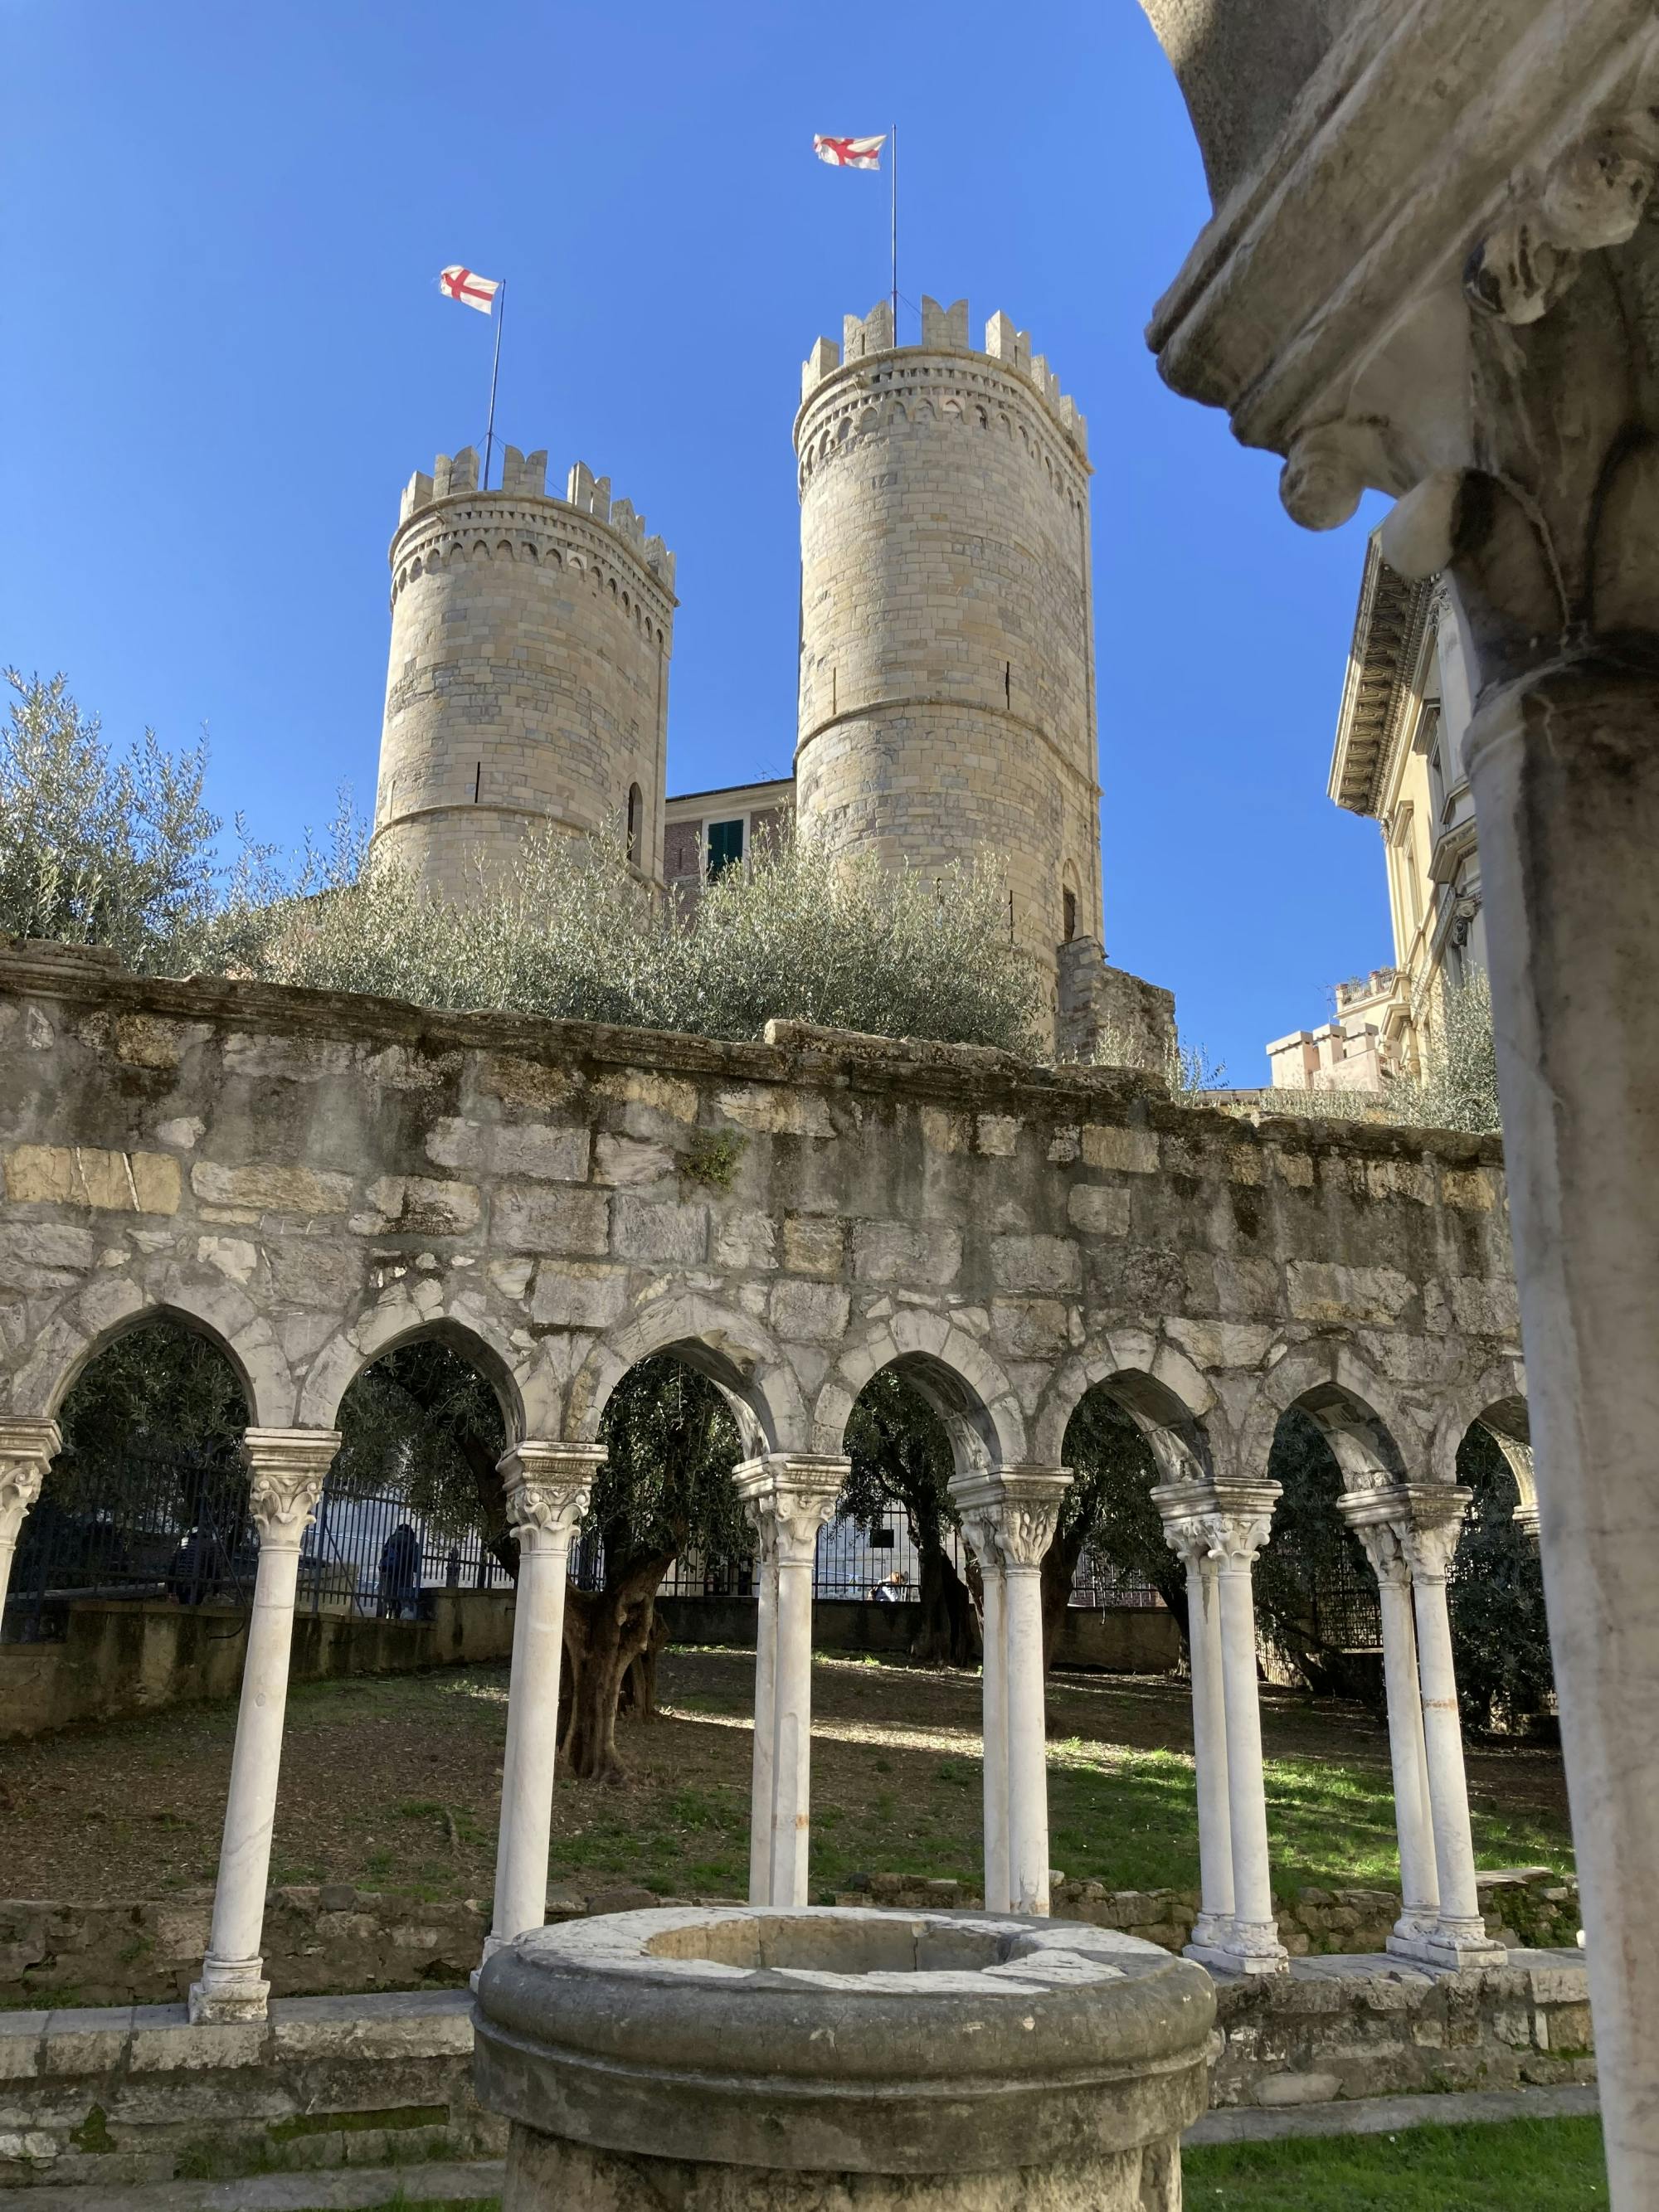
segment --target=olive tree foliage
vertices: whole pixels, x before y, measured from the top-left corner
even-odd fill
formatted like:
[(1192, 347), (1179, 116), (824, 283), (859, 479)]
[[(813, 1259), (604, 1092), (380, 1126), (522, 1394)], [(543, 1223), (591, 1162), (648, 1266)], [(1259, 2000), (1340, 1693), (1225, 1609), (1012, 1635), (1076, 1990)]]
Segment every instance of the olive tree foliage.
[(915, 1624), (908, 1655), (918, 1661), (966, 1667), (978, 1663), (981, 1647), (981, 1593), (976, 1572), (969, 1563), (965, 1576), (956, 1563), (963, 1547), (952, 1542), (960, 1525), (947, 1492), (954, 1460), (943, 1421), (899, 1370), (889, 1366), (870, 1379), (855, 1401), (844, 1436), (851, 1466), (837, 1507), (867, 1533), (884, 1528), (895, 1510), (904, 1514), (917, 1564)]
[(4, 677), (13, 696), (0, 737), (0, 933), (112, 948), (136, 971), (167, 970), (194, 961), (218, 909), (214, 844), (222, 825), (201, 802), (207, 756), (204, 743), (177, 756), (166, 752), (150, 730), (125, 755), (115, 755), (103, 738), (98, 719), (82, 716), (62, 676), (27, 678), (9, 668)]
[(1036, 1052), (1036, 1007), (1030, 969), (1007, 939), (1001, 889), (988, 863), (933, 876), (882, 868), (872, 856), (836, 861), (814, 845), (788, 838), (761, 843), (746, 869), (727, 868), (686, 916), (647, 893), (610, 843), (544, 830), (527, 838), (507, 880), (483, 879), (459, 905), (429, 898), (404, 871), (378, 863), (319, 896), (268, 908), (241, 939), (252, 971), (271, 981), (404, 998), (434, 1007), (488, 1008), (732, 1038), (758, 1038), (772, 1018), (888, 1036), (914, 1036)]
[(483, 875), (459, 904), (428, 896), (405, 871), (368, 860), (366, 833), (345, 799), (325, 840), (287, 860), (237, 819), (232, 858), (221, 860), (222, 821), (203, 805), (206, 744), (170, 755), (150, 733), (119, 754), (77, 706), (63, 676), (27, 679), (10, 671), (11, 712), (0, 739), (0, 932), (109, 946), (137, 973), (222, 973), (471, 1011), (492, 1008), (733, 1038), (757, 1038), (772, 1018), (872, 1033), (996, 1046), (1030, 1057), (1040, 1048), (1039, 1007), (1032, 969), (1009, 939), (1004, 893), (994, 858), (934, 874), (883, 868), (872, 855), (841, 860), (788, 836), (760, 842), (744, 867), (725, 870), (686, 917), (651, 895), (623, 860), (621, 840), (532, 834), (505, 882)]
[(1474, 1492), (1449, 1580), (1449, 1603), (1460, 1702), (1465, 1725), (1471, 1729), (1516, 1731), (1554, 1706), (1554, 1679), (1537, 1543), (1514, 1519), (1518, 1494), (1515, 1478), (1491, 1431), (1476, 1423), (1464, 1438), (1457, 1457), (1457, 1480)]
[(1352, 1664), (1348, 1654), (1376, 1649), (1380, 1621), (1375, 1577), (1360, 1542), (1338, 1514), (1336, 1503), (1344, 1488), (1339, 1464), (1315, 1421), (1297, 1407), (1280, 1417), (1268, 1462), (1268, 1478), (1282, 1486), (1267, 1540), (1254, 1564), (1253, 1580), (1259, 1639), (1303, 1685), (1318, 1693), (1364, 1694), (1373, 1702), (1381, 1696), (1381, 1675)]
[(1388, 1092), (1391, 1118), (1413, 1125), (1477, 1132), (1496, 1132), (1502, 1127), (1497, 1080), (1492, 1001), (1485, 969), (1471, 966), (1460, 986), (1443, 988), (1418, 1012), (1418, 1030), (1423, 1040), (1421, 1073), (1417, 1078), (1396, 1079)]
[(1162, 1520), (1150, 1493), (1160, 1479), (1151, 1450), (1133, 1416), (1104, 1385), (1087, 1391), (1071, 1416), (1061, 1453), (1074, 1478), (1063, 1502), (1054, 1539), (1042, 1565), (1045, 1663), (1056, 1648), (1078, 1566), (1086, 1558), (1125, 1580), (1152, 1584), (1174, 1615), (1185, 1645), (1188, 1632), (1185, 1571), (1164, 1538)]
[(386, 1352), (358, 1374), (343, 1398), (336, 1420), (343, 1443), (327, 1478), (330, 1494), (340, 1497), (397, 1497), (427, 1525), (432, 1537), (453, 1540), (476, 1530), (503, 1569), (516, 1580), (519, 1547), (507, 1526), (500, 1462), (507, 1445), (506, 1426), (495, 1390), (476, 1367), (441, 1340), (420, 1339)]
[(747, 1558), (755, 1547), (731, 1478), (743, 1451), (735, 1418), (716, 1384), (668, 1354), (637, 1364), (617, 1385), (607, 1404), (602, 1430), (607, 1461), (595, 1480), (581, 1550), (598, 1567), (567, 1593), (564, 1638), (568, 1699), (562, 1748), (567, 1771), (578, 1778), (620, 1782), (624, 1772), (617, 1741), (617, 1721), (626, 1698), (641, 1720), (653, 1717), (655, 1657), (666, 1636), (655, 1611), (657, 1593), (674, 1560), (693, 1547), (704, 1558)]

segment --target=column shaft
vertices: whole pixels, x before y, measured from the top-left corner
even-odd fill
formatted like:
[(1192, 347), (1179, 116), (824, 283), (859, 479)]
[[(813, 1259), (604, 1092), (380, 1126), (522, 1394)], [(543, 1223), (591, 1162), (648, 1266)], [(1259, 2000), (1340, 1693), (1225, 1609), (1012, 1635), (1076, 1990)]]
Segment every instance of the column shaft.
[(504, 1766), (495, 1898), (488, 1951), (544, 1923), (561, 1684), (569, 1535), (526, 1538), (521, 1532), (509, 1693), (509, 1739)]
[(1438, 1913), (1438, 1891), (1412, 1596), (1408, 1580), (1401, 1575), (1379, 1575), (1382, 1649), (1402, 1894), (1402, 1913), (1395, 1933), (1403, 1939), (1433, 1928)]
[(808, 1903), (811, 1636), (815, 1548), (802, 1558), (797, 1547), (781, 1546), (777, 1566), (776, 1636), (771, 1840), (771, 1904), (798, 1906)]
[(1223, 1559), (1217, 1578), (1224, 1666), (1224, 1698), (1234, 1903), (1233, 1941), (1241, 1956), (1271, 1959), (1275, 1968), (1282, 1959), (1273, 1910), (1250, 1558)]
[(1443, 1943), (1486, 1948), (1485, 1927), (1478, 1899), (1459, 1711), (1443, 1577), (1414, 1574), (1413, 1586), (1422, 1697), (1421, 1701), (1438, 1896), (1436, 1933)]
[(280, 1768), (301, 1542), (341, 1438), (332, 1431), (249, 1431), (242, 1446), (251, 1470), (250, 1510), (259, 1533), (259, 1546), (209, 1947), (200, 1981), (190, 1989), (189, 2012), (192, 2022), (264, 2019), (269, 1987), (261, 1974), (260, 1944)]
[(1000, 1560), (994, 1555), (979, 1554), (983, 1601), (982, 1716), (984, 1856), (984, 1901), (988, 1911), (1011, 1910), (1010, 1796), (1008, 1755), (1007, 1654), (1006, 1583)]
[(1046, 1916), (1049, 1911), (1049, 1858), (1047, 1794), (1046, 1719), (1040, 1566), (1010, 1563), (1006, 1577), (1006, 1710), (1008, 1798), (1009, 1870), (1012, 1909), (1018, 1912)]
[(1193, 1930), (1194, 1945), (1212, 1947), (1227, 1942), (1235, 1906), (1232, 1862), (1223, 1655), (1216, 1563), (1192, 1547), (1186, 1555), (1196, 1787), (1200, 1865), (1201, 1908)]
[[(1659, 1386), (1653, 1318), (1659, 1306), (1659, 692), (1650, 649), (1559, 664), (1491, 695), (1477, 713), (1464, 748), (1478, 820), (1510, 1221), (1515, 1247), (1547, 1600), (1584, 1917), (1609, 2175), (1614, 2203), (1634, 2208), (1659, 2197), (1659, 1761), (1654, 1758), (1653, 1716), (1659, 1709), (1659, 1608), (1653, 1601), (1654, 1559), (1659, 1556), (1659, 1483), (1653, 1479)], [(1651, 548), (1651, 496), (1625, 515), (1604, 556), (1611, 574), (1620, 544)]]
[(777, 1648), (778, 1572), (775, 1533), (768, 1527), (761, 1528), (757, 1559), (757, 1656), (751, 1796), (749, 1900), (752, 1905), (769, 1905), (772, 1893), (772, 1844)]
[(508, 1451), (500, 1464), (507, 1489), (507, 1518), (520, 1545), (495, 1893), (484, 1958), (520, 1935), (544, 1924), (562, 1663), (564, 1617), (570, 1547), (605, 1455), (603, 1448), (528, 1439)]

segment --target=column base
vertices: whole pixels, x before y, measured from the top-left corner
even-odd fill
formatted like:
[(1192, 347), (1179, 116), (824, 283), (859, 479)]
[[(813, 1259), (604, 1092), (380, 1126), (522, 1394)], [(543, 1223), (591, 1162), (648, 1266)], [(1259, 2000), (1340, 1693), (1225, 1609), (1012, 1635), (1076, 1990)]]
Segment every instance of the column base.
[(1231, 1928), (1231, 1917), (1228, 1914), (1200, 1911), (1194, 1918), (1188, 1946), (1185, 1949), (1185, 1955), (1195, 1955), (1198, 1949), (1206, 1948), (1212, 1949), (1224, 1948)]
[(191, 2024), (225, 2024), (265, 2021), (268, 2015), (269, 1982), (261, 1977), (262, 1960), (217, 1960), (210, 1954), (204, 1961), (202, 1979), (191, 1985), (186, 2003)]
[[(1259, 1923), (1225, 1920), (1216, 1915), (1213, 1919), (1214, 1940), (1205, 1942), (1195, 1940), (1184, 1948), (1183, 1955), (1217, 1971), (1245, 1975), (1274, 1974), (1289, 1972), (1289, 1954), (1279, 1940), (1276, 1924), (1271, 1921)], [(1194, 1939), (1200, 1933), (1195, 1923)]]
[(1509, 1956), (1506, 1947), (1480, 1932), (1461, 1927), (1432, 1926), (1402, 1934), (1399, 1926), (1386, 1940), (1387, 1954), (1444, 1970), (1504, 1966)]

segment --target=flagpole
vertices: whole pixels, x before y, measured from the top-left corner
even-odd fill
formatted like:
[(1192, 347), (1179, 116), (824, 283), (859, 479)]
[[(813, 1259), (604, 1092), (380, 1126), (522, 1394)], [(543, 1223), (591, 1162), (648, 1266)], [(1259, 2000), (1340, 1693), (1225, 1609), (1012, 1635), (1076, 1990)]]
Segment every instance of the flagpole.
[(482, 489), (487, 491), (489, 485), (502, 328), (504, 323), (505, 280), (501, 281), (495, 302), (496, 323), (487, 424), (486, 446)]
[(893, 123), (890, 131), (890, 204), (891, 285), (892, 342), (896, 347), (899, 344), (896, 238), (896, 124)]

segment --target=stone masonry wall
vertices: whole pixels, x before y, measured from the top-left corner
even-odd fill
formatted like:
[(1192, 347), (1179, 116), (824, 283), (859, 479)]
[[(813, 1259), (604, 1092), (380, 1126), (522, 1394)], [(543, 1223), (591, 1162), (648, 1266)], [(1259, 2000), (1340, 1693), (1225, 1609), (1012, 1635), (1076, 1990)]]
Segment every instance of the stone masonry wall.
[(515, 1432), (544, 1439), (592, 1439), (611, 1386), (634, 1361), (672, 1346), (730, 1388), (772, 1449), (836, 1454), (863, 1382), (896, 1359), (935, 1396), (969, 1463), (1059, 1463), (1069, 1415), (1088, 1386), (1106, 1382), (1140, 1422), (1161, 1463), (1262, 1475), (1280, 1412), (1298, 1402), (1340, 1435), (1348, 1480), (1450, 1480), (1469, 1423), (1522, 1390), (1499, 1146), (1492, 1139), (1332, 1123), (1243, 1122), (1173, 1103), (1156, 1080), (1104, 1068), (1036, 1068), (985, 1048), (910, 1045), (774, 1024), (766, 1044), (738, 1044), (493, 1015), (448, 1016), (348, 995), (126, 976), (101, 955), (33, 946), (0, 951), (0, 1411), (46, 1418), (96, 1348), (147, 1312), (179, 1313), (220, 1342), (240, 1368), (258, 1426), (329, 1426), (355, 1374), (386, 1348), (422, 1333), (447, 1336), (495, 1378)]
[(987, 851), (1006, 870), (1014, 934), (1041, 967), (1052, 1000), (1065, 889), (1075, 895), (1077, 931), (1098, 939), (1101, 919), (1087, 462), (1081, 417), (1006, 315), (992, 318), (982, 352), (969, 346), (965, 301), (947, 311), (926, 301), (922, 347), (893, 349), (890, 309), (848, 320), (842, 349), (822, 339), (807, 365), (795, 435), (801, 503), (802, 632), (797, 762), (799, 818), (803, 830), (837, 850), (876, 849), (886, 864), (932, 871)]
[[(200, 1971), (213, 1895), (206, 1888), (170, 1899), (94, 1903), (0, 1901), (0, 2011), (44, 2005), (96, 2006), (179, 2001)], [(336, 1884), (276, 1887), (267, 1899), (263, 1957), (276, 1994), (286, 1996), (463, 1986), (477, 1965), (489, 1923), (488, 1903), (476, 1899), (423, 1901)], [(1379, 1954), (1401, 1905), (1397, 1893), (1308, 1888), (1275, 1902), (1285, 1944), (1297, 1958)], [(1479, 1877), (1488, 1932), (1517, 1948), (1572, 1947), (1580, 1920), (1577, 1890), (1545, 1869), (1522, 1869)], [(1053, 1916), (1110, 1928), (1175, 1951), (1189, 1939), (1196, 1896), (1181, 1891), (1107, 1891), (1101, 1883), (1060, 1881), (1052, 1893)], [(958, 1881), (877, 1872), (830, 1902), (902, 1910), (975, 1909), (980, 1898)], [(611, 1877), (596, 1884), (560, 1881), (548, 1893), (550, 1921), (648, 1907), (665, 1901), (643, 1886)], [(695, 1900), (729, 1905), (729, 1897)]]
[(476, 886), (480, 855), (486, 873), (507, 863), (526, 835), (541, 824), (622, 838), (632, 784), (643, 798), (635, 864), (649, 881), (660, 882), (668, 664), (672, 647), (673, 560), (631, 507), (579, 465), (563, 501), (545, 495), (545, 456), (507, 449), (501, 489), (481, 494), (471, 451), (412, 478), (392, 549), (392, 635), (375, 820), (375, 850), (409, 866), (428, 887), (458, 898)]

